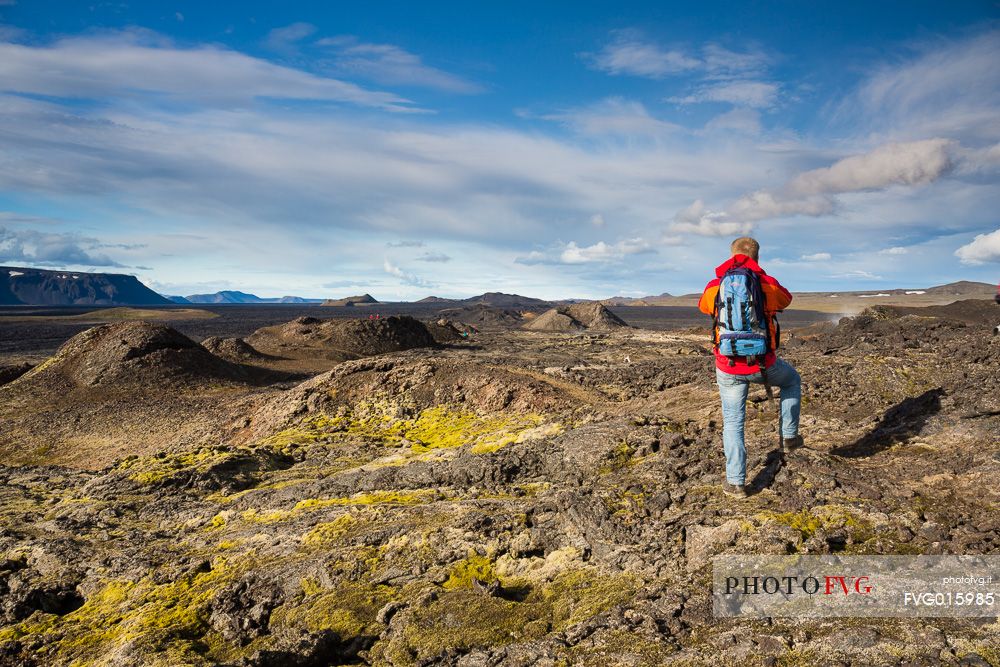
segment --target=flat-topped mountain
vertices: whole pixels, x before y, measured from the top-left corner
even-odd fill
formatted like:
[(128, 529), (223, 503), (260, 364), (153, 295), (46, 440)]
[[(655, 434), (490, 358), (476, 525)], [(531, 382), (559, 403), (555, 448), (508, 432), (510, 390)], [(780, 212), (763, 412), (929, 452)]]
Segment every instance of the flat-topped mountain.
[(0, 305), (41, 305), (58, 306), (81, 305), (107, 305), (112, 306), (135, 305), (166, 305), (172, 302), (143, 285), (135, 276), (122, 274), (61, 271), (5, 266), (0, 266)]
[(379, 304), (379, 302), (369, 294), (366, 293), (362, 295), (345, 297), (340, 299), (328, 299), (322, 302), (322, 306), (328, 306), (351, 307), (361, 305)]

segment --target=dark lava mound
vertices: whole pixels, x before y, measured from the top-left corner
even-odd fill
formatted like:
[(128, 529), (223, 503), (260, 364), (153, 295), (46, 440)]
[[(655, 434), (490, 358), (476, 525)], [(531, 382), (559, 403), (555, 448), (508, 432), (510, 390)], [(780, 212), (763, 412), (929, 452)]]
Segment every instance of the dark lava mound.
[(477, 304), (456, 308), (445, 309), (438, 312), (439, 316), (443, 318), (472, 324), (479, 328), (491, 329), (516, 327), (524, 320), (518, 312), (503, 308), (492, 307), (484, 304)]
[(217, 357), (184, 335), (167, 326), (141, 321), (130, 321), (99, 326), (84, 331), (67, 341), (54, 356), (21, 378), (21, 382), (44, 382), (61, 378), (79, 386), (142, 384), (149, 387), (151, 383), (187, 383), (202, 380), (244, 380), (245, 372), (242, 368)]
[(336, 319), (299, 318), (285, 324), (259, 329), (246, 340), (257, 350), (284, 356), (293, 355), (298, 351), (315, 353), (319, 351), (326, 359), (347, 360), (422, 347), (432, 347), (437, 343), (424, 324), (409, 316), (392, 316), (384, 318)]
[(546, 312), (524, 325), (525, 329), (536, 331), (563, 332), (569, 332), (586, 330), (599, 331), (608, 331), (621, 328), (627, 328), (629, 325), (614, 314), (602, 304), (595, 302), (554, 308)]
[(237, 363), (244, 363), (267, 360), (273, 358), (260, 352), (242, 338), (228, 338), (213, 336), (202, 341), (202, 346), (215, 355), (224, 359)]

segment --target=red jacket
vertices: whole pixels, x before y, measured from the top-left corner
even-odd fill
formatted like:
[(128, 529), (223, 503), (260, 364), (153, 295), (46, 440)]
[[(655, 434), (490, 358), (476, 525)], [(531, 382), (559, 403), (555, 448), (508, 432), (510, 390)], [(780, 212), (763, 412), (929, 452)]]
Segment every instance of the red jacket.
[[(777, 329), (773, 316), (788, 306), (792, 300), (792, 295), (773, 278), (769, 275), (749, 256), (737, 254), (716, 268), (716, 278), (708, 283), (699, 302), (699, 310), (714, 317), (716, 300), (722, 276), (730, 269), (736, 267), (745, 267), (755, 272), (760, 278), (761, 288), (765, 297), (765, 313), (767, 317), (771, 339), (771, 351), (765, 355), (764, 366), (770, 368), (776, 362), (776, 354), (772, 351), (778, 348)], [(748, 375), (760, 371), (759, 364), (748, 365), (743, 357), (732, 358), (734, 364), (730, 365), (731, 359), (719, 353), (717, 345), (718, 341), (718, 330), (714, 332), (716, 342), (715, 353), (717, 368), (726, 373), (738, 375)]]

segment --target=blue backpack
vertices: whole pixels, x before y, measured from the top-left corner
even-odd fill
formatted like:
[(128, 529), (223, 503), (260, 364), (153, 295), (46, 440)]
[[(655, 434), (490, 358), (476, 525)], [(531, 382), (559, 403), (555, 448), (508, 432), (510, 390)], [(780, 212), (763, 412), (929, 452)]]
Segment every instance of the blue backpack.
[(718, 330), (718, 349), (721, 354), (728, 357), (747, 357), (749, 362), (761, 361), (770, 348), (768, 322), (765, 312), (765, 299), (761, 288), (759, 275), (747, 268), (737, 267), (728, 270), (721, 279), (715, 305), (715, 326)]

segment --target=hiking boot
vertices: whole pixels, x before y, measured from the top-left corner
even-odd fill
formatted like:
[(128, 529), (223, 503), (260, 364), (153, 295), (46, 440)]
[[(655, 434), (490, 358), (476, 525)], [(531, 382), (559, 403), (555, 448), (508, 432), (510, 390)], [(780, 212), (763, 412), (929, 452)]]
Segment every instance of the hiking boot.
[(791, 438), (783, 438), (783, 449), (786, 451), (793, 451), (803, 446), (804, 442), (802, 435), (797, 435)]
[(746, 498), (747, 494), (745, 486), (732, 484), (727, 481), (723, 486), (723, 491), (725, 495), (737, 498)]

